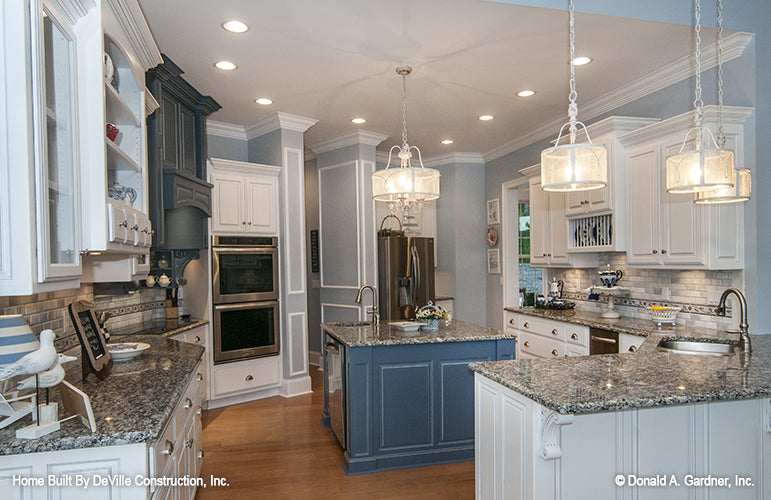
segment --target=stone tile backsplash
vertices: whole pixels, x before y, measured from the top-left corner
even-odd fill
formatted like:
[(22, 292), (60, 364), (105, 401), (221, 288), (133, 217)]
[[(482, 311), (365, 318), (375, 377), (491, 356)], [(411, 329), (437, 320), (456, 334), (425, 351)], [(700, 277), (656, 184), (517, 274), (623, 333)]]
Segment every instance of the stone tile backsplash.
[(550, 275), (564, 281), (564, 295), (567, 299), (577, 302), (577, 306), (583, 310), (602, 312), (607, 308), (608, 296), (601, 293), (599, 301), (588, 300), (588, 295), (584, 292), (588, 287), (600, 285), (597, 272), (609, 265), (612, 270), (621, 270), (624, 274), (618, 285), (629, 288), (629, 294), (614, 296), (614, 307), (622, 316), (649, 319), (650, 315), (646, 308), (651, 305), (673, 306), (682, 308), (677, 317), (678, 324), (715, 329), (736, 328), (739, 322), (730, 316), (739, 308), (733, 306), (733, 301), (726, 317), (717, 316), (715, 308), (722, 292), (729, 287), (741, 288), (742, 271), (670, 270), (628, 268), (625, 253), (602, 253), (600, 257), (600, 269), (554, 269)]
[(165, 318), (165, 289), (143, 289), (127, 295), (113, 296), (94, 296), (93, 285), (85, 284), (78, 289), (42, 293), (25, 296), (10, 296), (0, 297), (0, 315), (22, 314), (36, 335), (47, 328), (53, 330), (56, 335), (55, 346), (60, 352), (77, 345), (78, 340), (70, 320), (67, 308), (73, 301), (82, 300), (94, 302), (96, 311), (108, 311), (113, 315), (106, 325), (115, 327), (141, 323), (145, 320)]

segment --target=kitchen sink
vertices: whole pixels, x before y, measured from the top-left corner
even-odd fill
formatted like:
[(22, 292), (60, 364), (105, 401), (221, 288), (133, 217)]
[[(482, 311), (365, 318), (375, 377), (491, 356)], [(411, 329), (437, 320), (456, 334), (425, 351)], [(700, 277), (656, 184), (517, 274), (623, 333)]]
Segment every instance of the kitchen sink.
[(729, 356), (735, 354), (734, 348), (738, 345), (730, 342), (715, 342), (691, 340), (665, 339), (660, 341), (657, 347), (660, 351), (664, 351), (685, 354), (720, 356)]
[(372, 325), (372, 323), (367, 321), (355, 321), (351, 322), (341, 322), (331, 323), (335, 326), (344, 327), (353, 327), (368, 326)]

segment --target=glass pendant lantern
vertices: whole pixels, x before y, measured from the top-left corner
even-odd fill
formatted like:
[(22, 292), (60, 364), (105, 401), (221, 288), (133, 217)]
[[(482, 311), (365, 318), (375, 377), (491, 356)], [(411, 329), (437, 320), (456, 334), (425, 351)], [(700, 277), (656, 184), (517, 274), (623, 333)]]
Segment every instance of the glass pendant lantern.
[[(583, 123), (577, 121), (577, 95), (575, 77), (575, 38), (574, 1), (570, 0), (569, 4), (570, 64), (570, 87), (568, 112), (570, 121), (562, 126), (555, 146), (541, 151), (541, 186), (544, 191), (583, 191), (597, 189), (607, 186), (607, 150), (603, 145), (591, 143), (588, 131)], [(583, 128), (587, 139), (586, 143), (575, 143), (579, 125)], [(568, 129), (570, 144), (559, 145), (566, 126)]]
[[(389, 159), (385, 169), (376, 171), (371, 175), (373, 200), (389, 203), (392, 213), (401, 210), (406, 214), (408, 210), (420, 211), (424, 202), (439, 198), (440, 190), (440, 171), (423, 166), (420, 151), (416, 146), (410, 146), (407, 141), (406, 102), (406, 76), (411, 73), (412, 68), (408, 66), (395, 68), (397, 73), (402, 76), (402, 122), (403, 126), (402, 145), (394, 145), (389, 152)], [(399, 150), (397, 155), (400, 161), (400, 168), (390, 168), (392, 156), (395, 149)], [(411, 165), (412, 150), (417, 151), (419, 167)]]

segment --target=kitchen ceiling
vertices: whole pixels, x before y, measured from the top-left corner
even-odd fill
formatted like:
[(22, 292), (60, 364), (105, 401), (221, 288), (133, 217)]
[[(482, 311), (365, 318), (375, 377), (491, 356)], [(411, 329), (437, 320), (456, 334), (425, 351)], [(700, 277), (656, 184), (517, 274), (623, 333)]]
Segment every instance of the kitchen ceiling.
[[(185, 71), (184, 78), (204, 94), (211, 95), (224, 107), (209, 118), (246, 127), (279, 111), (319, 120), (306, 134), (305, 143), (311, 145), (358, 129), (390, 135), (377, 149), (385, 150), (401, 142), (401, 79), (394, 71), (399, 64), (415, 68), (407, 79), (409, 143), (418, 146), (426, 157), (455, 151), (486, 154), (553, 121), (567, 121), (568, 65), (568, 11), (473, 0), (277, 0), (265, 1), (243, 0), (139, 0), (160, 49)], [(579, 119), (590, 120), (581, 107), (692, 53), (692, 27), (591, 14), (576, 13), (576, 54), (594, 58), (591, 64), (576, 68), (579, 112)], [(246, 33), (234, 34), (221, 29), (221, 22), (237, 18), (251, 27)], [(239, 67), (233, 71), (218, 71), (213, 63), (223, 60), (233, 61)], [(704, 44), (714, 43), (715, 30), (703, 29)], [(264, 107), (254, 102), (259, 97), (270, 97), (274, 104)], [(522, 89), (536, 90), (535, 96), (524, 98), (515, 96)], [(366, 117), (365, 125), (353, 125), (351, 118)], [(483, 113), (496, 117), (489, 122), (476, 119)], [(452, 145), (440, 144), (443, 139), (453, 139)]]

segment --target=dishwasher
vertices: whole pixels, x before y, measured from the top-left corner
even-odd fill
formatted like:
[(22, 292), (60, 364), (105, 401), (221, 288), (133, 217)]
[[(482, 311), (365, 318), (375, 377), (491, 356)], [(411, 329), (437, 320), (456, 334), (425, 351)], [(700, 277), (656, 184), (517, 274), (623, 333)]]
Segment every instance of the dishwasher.
[(595, 328), (590, 328), (590, 355), (600, 354), (619, 353), (618, 333), (606, 330)]
[(330, 335), (325, 335), (325, 377), (327, 377), (327, 390), (329, 409), (330, 426), (335, 436), (342, 447), (346, 449), (345, 436), (345, 397), (344, 393), (345, 381), (345, 351), (342, 344), (336, 339)]

